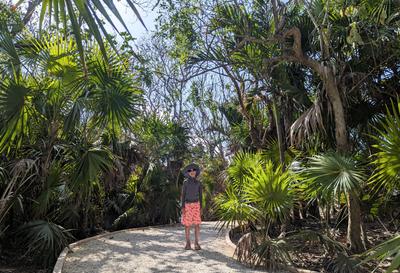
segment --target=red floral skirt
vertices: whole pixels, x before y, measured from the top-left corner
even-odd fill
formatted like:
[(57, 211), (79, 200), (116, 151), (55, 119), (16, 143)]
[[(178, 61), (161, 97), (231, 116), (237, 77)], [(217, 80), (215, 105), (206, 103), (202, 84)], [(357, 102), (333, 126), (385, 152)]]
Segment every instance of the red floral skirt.
[(182, 221), (181, 221), (183, 225), (188, 226), (194, 225), (198, 225), (201, 223), (200, 208), (200, 204), (199, 202), (196, 202), (192, 203), (185, 203), (185, 205), (182, 211)]

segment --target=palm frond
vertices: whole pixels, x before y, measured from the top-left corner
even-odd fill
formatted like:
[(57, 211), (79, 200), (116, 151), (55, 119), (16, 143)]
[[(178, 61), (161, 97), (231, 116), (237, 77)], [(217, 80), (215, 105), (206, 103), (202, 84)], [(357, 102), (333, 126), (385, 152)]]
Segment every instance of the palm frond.
[(293, 178), (290, 171), (282, 171), (282, 166), (275, 167), (271, 161), (268, 161), (263, 169), (255, 171), (251, 171), (251, 175), (247, 180), (245, 184), (244, 190), (246, 198), (258, 208), (259, 216), (258, 214), (259, 219), (263, 219), (266, 217), (271, 221), (282, 221), (287, 218), (293, 205), (294, 197), (291, 187), (293, 180)]
[(385, 118), (380, 123), (381, 129), (375, 128), (379, 135), (371, 135), (372, 138), (378, 143), (373, 146), (378, 151), (373, 155), (374, 159), (371, 164), (375, 167), (374, 173), (370, 178), (369, 183), (373, 186), (376, 191), (383, 189), (389, 194), (391, 194), (396, 190), (400, 190), (400, 175), (399, 177), (400, 169), (400, 101), (398, 101), (396, 106), (392, 101), (391, 111), (388, 107), (386, 110), (387, 113)]
[(84, 148), (77, 153), (76, 163), (75, 170), (73, 174), (72, 183), (72, 188), (77, 192), (87, 192), (91, 189), (93, 185), (98, 179), (100, 174), (111, 169), (113, 160), (112, 162), (113, 155), (108, 149), (102, 148), (92, 147)]
[[(89, 1), (75, 0), (51, 0), (40, 2), (39, 28), (41, 29), (46, 17), (51, 26), (53, 16), (55, 25), (58, 29), (61, 21), (64, 29), (68, 29), (68, 24), (69, 22), (72, 28), (72, 32), (75, 37), (81, 60), (85, 67), (86, 60), (84, 52), (84, 46), (82, 34), (82, 26), (81, 21), (88, 26), (89, 32), (96, 40), (104, 57), (106, 58), (107, 53), (103, 39), (104, 36), (111, 46), (112, 45), (112, 41), (106, 30), (103, 26), (98, 14), (101, 14), (108, 23), (118, 32), (118, 30), (115, 26), (114, 19), (109, 15), (113, 14), (119, 23), (121, 23), (127, 32), (130, 33), (120, 13), (116, 7), (113, 1), (107, 0), (93, 0)], [(130, 0), (125, 1), (146, 29), (146, 27), (134, 3)], [(22, 0), (18, 2), (18, 6), (27, 2), (27, 1)]]
[(310, 193), (314, 192), (326, 200), (331, 200), (335, 197), (338, 197), (342, 194), (356, 192), (360, 189), (362, 184), (365, 182), (366, 178), (362, 168), (352, 159), (335, 153), (329, 153), (331, 154), (318, 155), (310, 158), (309, 167), (304, 170), (302, 174), (305, 179), (306, 179), (308, 187), (308, 192)]
[(25, 224), (19, 228), (18, 233), (22, 238), (23, 243), (26, 248), (26, 253), (32, 254), (38, 257), (38, 260), (42, 262), (44, 266), (50, 266), (54, 264), (59, 254), (65, 246), (66, 247), (73, 238), (73, 236), (66, 230), (62, 227), (53, 223), (41, 220), (35, 220), (37, 221), (32, 221)]
[(215, 213), (219, 220), (220, 229), (227, 227), (233, 228), (236, 225), (243, 227), (245, 223), (256, 219), (256, 213), (255, 215), (256, 208), (253, 206), (236, 191), (231, 184), (225, 191), (225, 192), (218, 195), (214, 198), (214, 209)]
[(323, 114), (322, 103), (317, 100), (310, 108), (306, 111), (291, 125), (290, 130), (290, 137), (291, 145), (296, 147), (301, 145), (305, 140), (310, 138), (314, 134), (320, 132), (325, 133), (324, 120)]
[(3, 152), (8, 149), (8, 151), (12, 143), (18, 147), (22, 144), (22, 139), (26, 136), (29, 129), (29, 120), (33, 114), (34, 110), (30, 103), (30, 95), (31, 89), (25, 83), (17, 81), (5, 80), (0, 83), (0, 111), (1, 117), (4, 127), (0, 129), (0, 152)]
[(53, 199), (58, 196), (59, 186), (66, 184), (62, 176), (63, 171), (59, 163), (55, 162), (52, 162), (48, 175), (45, 179), (44, 186), (39, 196), (37, 197), (33, 206), (33, 209), (37, 217), (46, 215), (49, 207), (52, 203)]
[(386, 269), (386, 273), (390, 273), (393, 272), (400, 267), (400, 235), (396, 236), (376, 246), (364, 253), (364, 255), (367, 257), (360, 263), (363, 264), (372, 260), (377, 260), (381, 262), (387, 260), (391, 260), (390, 266)]
[(260, 153), (255, 154), (244, 152), (239, 152), (235, 154), (232, 162), (227, 170), (228, 178), (230, 180), (233, 182), (233, 186), (237, 188), (239, 192), (243, 185), (246, 180), (253, 172), (257, 172), (261, 170), (263, 161)]

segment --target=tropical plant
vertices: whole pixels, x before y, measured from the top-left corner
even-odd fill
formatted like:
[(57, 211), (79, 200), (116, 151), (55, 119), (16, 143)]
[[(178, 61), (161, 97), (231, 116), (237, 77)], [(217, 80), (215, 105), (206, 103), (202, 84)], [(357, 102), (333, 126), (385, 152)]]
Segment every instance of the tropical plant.
[(365, 249), (365, 245), (355, 245), (356, 240), (352, 237), (356, 238), (361, 236), (362, 229), (360, 203), (358, 197), (363, 184), (366, 180), (363, 170), (353, 159), (334, 153), (330, 153), (322, 155), (318, 155), (310, 158), (309, 165), (304, 171), (303, 175), (308, 182), (306, 191), (310, 194), (330, 202), (341, 199), (342, 195), (345, 195), (349, 213), (348, 220), (348, 231), (347, 235), (351, 250), (358, 253)]
[(283, 171), (280, 165), (277, 166), (270, 161), (264, 161), (261, 153), (252, 154), (250, 153), (239, 152), (235, 156), (231, 164), (227, 170), (227, 187), (224, 193), (218, 195), (215, 199), (216, 212), (219, 219), (222, 221), (221, 228), (225, 226), (232, 226), (238, 224), (242, 231), (251, 226), (254, 228), (256, 223), (260, 227), (255, 229), (240, 239), (235, 252), (238, 259), (253, 266), (257, 266), (261, 265), (267, 268), (274, 268), (281, 267), (291, 259), (284, 246), (284, 242), (279, 240), (271, 239), (269, 232), (272, 224), (283, 223), (290, 214), (294, 201), (294, 192), (292, 187), (294, 178), (289, 170)]
[(251, 171), (252, 172), (245, 184), (244, 190), (247, 201), (256, 208), (256, 214), (258, 219), (262, 219), (266, 226), (268, 226), (270, 222), (283, 222), (288, 217), (293, 206), (294, 194), (292, 189), (293, 177), (290, 171), (283, 171), (281, 166), (275, 167), (271, 161), (267, 161), (261, 170)]
[(360, 263), (363, 264), (373, 260), (377, 260), (381, 262), (390, 259), (391, 261), (390, 266), (386, 269), (386, 273), (390, 273), (393, 272), (400, 267), (400, 236), (398, 235), (372, 248), (365, 253), (365, 259)]
[(54, 263), (62, 249), (68, 245), (74, 238), (69, 232), (62, 227), (53, 223), (41, 220), (36, 220), (27, 223), (21, 226), (17, 232), (22, 238), (21, 242), (26, 250), (26, 254), (30, 254), (36, 256), (38, 261), (42, 262), (44, 266), (48, 267)]
[[(44, 255), (43, 266), (50, 267), (58, 254), (72, 239), (69, 233), (82, 237), (96, 231), (96, 227), (101, 221), (104, 195), (103, 178), (117, 169), (119, 162), (113, 152), (113, 147), (107, 147), (98, 140), (105, 134), (110, 135), (115, 141), (131, 130), (133, 122), (137, 115), (141, 99), (141, 94), (135, 76), (127, 67), (123, 58), (109, 52), (110, 58), (105, 60), (102, 56), (101, 50), (88, 41), (87, 46), (91, 50), (86, 56), (86, 74), (80, 62), (74, 39), (47, 36), (43, 34), (40, 39), (26, 32), (16, 35), (11, 33), (6, 29), (0, 29), (0, 67), (2, 80), (0, 84), (0, 113), (1, 189), (0, 229), (8, 235), (2, 238), (19, 241), (28, 249), (27, 255)], [(19, 228), (21, 232), (17, 234), (10, 231)], [(28, 224), (21, 227), (20, 222)]]
[[(386, 116), (379, 122), (379, 127), (374, 127), (378, 134), (371, 137), (377, 142), (373, 147), (377, 150), (373, 155), (374, 159), (371, 163), (375, 168), (374, 173), (371, 177), (369, 182), (372, 186), (375, 193), (383, 192), (387, 200), (391, 198), (400, 187), (399, 181), (400, 161), (400, 154), (398, 148), (400, 144), (400, 132), (399, 128), (400, 120), (400, 102), (395, 103), (391, 100), (391, 108), (386, 107)], [(373, 260), (383, 261), (387, 259), (392, 259), (391, 263), (386, 272), (392, 272), (400, 267), (400, 237), (396, 236), (372, 248), (365, 253), (365, 259), (361, 262), (364, 263)]]
[[(27, 24), (31, 19), (36, 9), (40, 6), (40, 14), (38, 19), (39, 25), (39, 33), (42, 33), (43, 22), (50, 26), (54, 24), (58, 31), (68, 33), (69, 27), (74, 36), (81, 61), (84, 67), (85, 75), (89, 68), (86, 67), (85, 44), (85, 37), (82, 31), (82, 26), (86, 26), (89, 32), (99, 44), (100, 50), (104, 58), (107, 59), (108, 55), (103, 39), (105, 38), (115, 51), (118, 49), (114, 46), (112, 38), (108, 33), (104, 25), (103, 20), (110, 24), (119, 34), (120, 32), (114, 23), (115, 19), (111, 17), (114, 16), (122, 25), (129, 34), (130, 32), (115, 4), (111, 1), (100, 1), (96, 0), (83, 2), (75, 0), (62, 2), (56, 1), (39, 1), (29, 2), (20, 0), (14, 8), (23, 5), (27, 5), (26, 12), (23, 19), (24, 24)], [(125, 1), (138, 18), (145, 28), (146, 28), (134, 2), (130, 0)], [(62, 25), (62, 29), (58, 28)]]
[(380, 123), (379, 128), (376, 128), (378, 135), (371, 136), (375, 139), (376, 143), (373, 147), (377, 150), (373, 156), (374, 160), (370, 163), (374, 166), (374, 173), (370, 179), (370, 184), (377, 190), (381, 190), (386, 192), (390, 195), (394, 193), (395, 191), (400, 189), (400, 176), (399, 178), (400, 169), (400, 101), (397, 101), (397, 103), (391, 102), (391, 108), (386, 107), (386, 115)]

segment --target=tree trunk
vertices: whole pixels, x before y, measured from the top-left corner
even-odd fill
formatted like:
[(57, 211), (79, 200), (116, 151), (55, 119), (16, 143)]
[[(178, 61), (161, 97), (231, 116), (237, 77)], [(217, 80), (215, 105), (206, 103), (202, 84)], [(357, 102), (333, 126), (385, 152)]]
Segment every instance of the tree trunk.
[[(324, 81), (330, 102), (331, 102), (334, 115), (335, 127), (335, 135), (337, 152), (341, 154), (348, 153), (348, 147), (349, 149), (344, 109), (338, 88), (335, 82), (335, 77), (332, 68), (324, 66)], [(361, 223), (361, 211), (358, 197), (353, 193), (347, 193), (347, 202), (349, 214), (348, 219), (348, 223), (347, 240), (352, 252), (359, 253), (365, 250), (365, 248), (362, 240)]]
[(273, 96), (273, 109), (274, 117), (276, 125), (276, 130), (278, 142), (279, 151), (279, 155), (280, 163), (284, 172), (285, 169), (285, 149), (283, 141), (283, 136), (281, 123), (281, 119), (277, 109), (276, 100), (275, 96)]
[[(347, 153), (349, 148), (344, 108), (336, 81), (336, 79), (333, 67), (328, 64), (310, 58), (304, 54), (302, 49), (301, 34), (300, 30), (296, 27), (292, 27), (280, 36), (283, 41), (289, 37), (293, 38), (293, 44), (291, 50), (294, 53), (274, 58), (269, 58), (264, 60), (264, 64), (271, 67), (272, 63), (284, 60), (286, 61), (300, 63), (310, 68), (318, 74), (323, 82), (333, 110), (334, 115), (336, 148), (339, 153), (343, 154)], [(347, 199), (349, 212), (348, 231), (348, 241), (353, 251), (357, 252), (363, 249), (363, 245), (361, 237), (361, 213), (359, 201), (357, 196), (348, 194)]]
[(333, 111), (334, 115), (335, 129), (335, 137), (336, 141), (337, 151), (342, 154), (348, 152), (348, 142), (346, 124), (345, 117), (344, 108), (337, 85), (336, 86), (335, 77), (332, 68), (327, 66), (323, 66), (323, 80)]
[(350, 250), (354, 253), (360, 253), (365, 251), (365, 246), (361, 239), (362, 232), (361, 227), (361, 212), (359, 200), (357, 196), (353, 193), (348, 193), (347, 196), (348, 209), (349, 211), (348, 221), (347, 240), (350, 245)]

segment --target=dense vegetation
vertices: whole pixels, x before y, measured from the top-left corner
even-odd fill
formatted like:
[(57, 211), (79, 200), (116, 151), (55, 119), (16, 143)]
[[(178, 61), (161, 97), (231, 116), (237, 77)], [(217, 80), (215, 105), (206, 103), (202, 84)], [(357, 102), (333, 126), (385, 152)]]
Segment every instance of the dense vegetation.
[[(312, 268), (324, 272), (371, 272), (381, 260), (386, 262), (377, 271), (393, 272), (400, 267), (400, 177), (400, 57), (400, 3), (394, 0), (232, 1), (179, 0), (157, 1), (158, 17), (155, 30), (145, 39), (134, 41), (127, 28), (117, 36), (108, 34), (104, 21), (113, 25), (111, 15), (124, 22), (112, 1), (49, 1), (20, 2), (18, 6), (0, 1), (0, 264), (9, 263), (15, 255), (21, 254), (27, 266), (34, 264), (50, 270), (61, 250), (72, 241), (107, 230), (177, 222), (180, 216), (179, 195), (182, 179), (180, 171), (185, 163), (196, 161), (203, 167), (204, 219), (223, 220), (220, 224), (234, 227), (239, 240), (235, 254), (241, 262), (270, 269)], [(140, 18), (134, 2), (127, 0), (127, 6)]]

